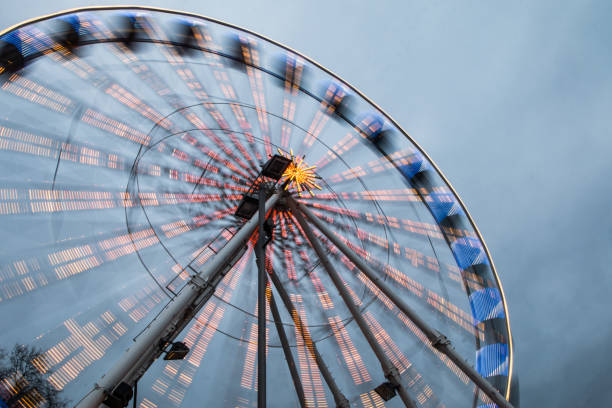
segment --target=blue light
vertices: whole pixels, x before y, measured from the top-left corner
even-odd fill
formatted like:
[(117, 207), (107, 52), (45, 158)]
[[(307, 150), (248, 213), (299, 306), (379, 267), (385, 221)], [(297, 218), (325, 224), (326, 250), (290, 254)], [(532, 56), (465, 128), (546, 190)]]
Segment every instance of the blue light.
[(452, 194), (433, 193), (425, 197), (425, 202), (429, 207), (436, 221), (440, 223), (449, 216), (456, 215), (463, 215), (463, 210)]
[(479, 240), (472, 238), (461, 238), (454, 241), (451, 245), (451, 249), (459, 267), (464, 270), (472, 266), (481, 264), (488, 265), (488, 259), (484, 250)]
[(416, 152), (408, 158), (409, 163), (398, 167), (404, 176), (409, 180), (415, 177), (417, 174), (427, 170), (430, 168), (429, 164), (421, 154)]
[(504, 318), (505, 316), (501, 295), (497, 288), (484, 288), (484, 289), (471, 293), (469, 297), (472, 314), (475, 320), (475, 325), (484, 321), (496, 318)]
[(508, 375), (508, 345), (506, 344), (497, 343), (497, 344), (486, 345), (476, 352), (476, 369), (484, 378), (499, 375)]

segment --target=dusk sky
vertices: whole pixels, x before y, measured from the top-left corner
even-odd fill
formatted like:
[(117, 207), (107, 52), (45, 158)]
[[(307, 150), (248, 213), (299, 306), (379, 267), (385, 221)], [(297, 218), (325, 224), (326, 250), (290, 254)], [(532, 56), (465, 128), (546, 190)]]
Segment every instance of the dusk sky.
[[(132, 0), (133, 4), (179, 9), (226, 21), (269, 37), (317, 61), (360, 90), (398, 122), (430, 155), (457, 190), (478, 226), (490, 250), (506, 294), (517, 355), (522, 407), (604, 407), (612, 398), (609, 373), (612, 362), (608, 348), (612, 334), (612, 273), (612, 191), (610, 179), (612, 175), (612, 2), (602, 1), (475, 2), (410, 1), (348, 2), (318, 1), (213, 2), (186, 0), (180, 2)], [(25, 0), (4, 5), (0, 18), (2, 29), (37, 16), (79, 6), (118, 4), (107, 1), (64, 0), (46, 1)]]

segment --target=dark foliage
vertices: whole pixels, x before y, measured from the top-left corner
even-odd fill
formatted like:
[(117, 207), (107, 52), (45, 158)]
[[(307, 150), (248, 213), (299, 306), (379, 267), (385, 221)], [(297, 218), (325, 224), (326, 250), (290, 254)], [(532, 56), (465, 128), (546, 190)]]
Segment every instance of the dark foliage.
[[(17, 407), (20, 400), (26, 399), (42, 408), (63, 408), (67, 406), (67, 402), (60, 397), (60, 392), (54, 388), (37, 367), (47, 366), (44, 354), (39, 350), (30, 346), (16, 344), (9, 353), (0, 348), (0, 382), (7, 383), (13, 388), (6, 389), (0, 386), (0, 398), (10, 408)], [(51, 374), (48, 370), (46, 374)]]

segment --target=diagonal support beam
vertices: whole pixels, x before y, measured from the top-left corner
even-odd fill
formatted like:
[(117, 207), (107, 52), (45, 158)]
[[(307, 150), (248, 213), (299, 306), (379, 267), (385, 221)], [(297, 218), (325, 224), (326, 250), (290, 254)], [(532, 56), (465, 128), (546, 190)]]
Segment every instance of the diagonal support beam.
[(349, 408), (349, 402), (340, 390), (326, 364), (319, 352), (315, 344), (312, 340), (308, 331), (289, 296), (277, 275), (273, 272), (269, 272), (268, 276), (279, 294), (284, 305), (287, 310), (292, 317), (300, 335), (302, 338), (306, 348), (313, 358), (333, 396), (337, 408)]
[(300, 408), (307, 408), (305, 396), (302, 383), (293, 357), (285, 331), (282, 324), (280, 315), (274, 296), (270, 287), (269, 294), (269, 302), (270, 308), (279, 337), (287, 364), (291, 374), (293, 383), (300, 403)]
[(513, 408), (512, 404), (503, 397), (498, 390), (494, 387), (484, 378), (452, 347), (451, 343), (446, 337), (436, 330), (432, 328), (389, 286), (383, 280), (379, 278), (375, 271), (347, 245), (332, 232), (320, 219), (310, 212), (303, 204), (295, 203), (296, 207), (341, 251), (349, 260), (363, 272), (369, 280), (373, 283), (399, 308), (401, 312), (419, 328), (431, 343), (433, 347), (444, 354), (464, 373), (495, 403), (502, 408)]
[(293, 214), (302, 228), (307, 238), (333, 282), (342, 299), (347, 306), (350, 312), (380, 363), (385, 377), (397, 390), (404, 404), (408, 408), (417, 408), (402, 383), (400, 375), (397, 369), (389, 359), (371, 331), (359, 308), (354, 302), (340, 277), (328, 258), (324, 250), (300, 211), (297, 207), (294, 199), (287, 196), (287, 203)]
[[(93, 388), (82, 400), (77, 403), (76, 408), (98, 408), (109, 394), (122, 382), (132, 386), (161, 354), (163, 350), (163, 345), (173, 341), (211, 297), (216, 287), (231, 268), (237, 261), (251, 236), (258, 225), (258, 216), (254, 216), (242, 226), (225, 246), (205, 263), (201, 271), (189, 281), (177, 296), (173, 298), (157, 316), (143, 331), (110, 370), (100, 378)], [(280, 198), (280, 193), (275, 193), (265, 203), (266, 212), (273, 208)]]

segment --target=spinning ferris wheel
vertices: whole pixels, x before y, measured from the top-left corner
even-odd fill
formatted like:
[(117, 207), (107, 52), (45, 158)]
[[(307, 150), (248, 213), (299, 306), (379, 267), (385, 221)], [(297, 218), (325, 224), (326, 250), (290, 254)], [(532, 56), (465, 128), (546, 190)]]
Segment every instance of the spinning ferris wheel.
[[(328, 407), (510, 407), (518, 398), (511, 331), (503, 291), (482, 237), (451, 186), (428, 156), (393, 120), (358, 91), (305, 56), (246, 30), (200, 16), (158, 9), (105, 7), (64, 12), (20, 24), (0, 35), (0, 235), (4, 244), (0, 252), (0, 344), (32, 343), (45, 353), (35, 367), (77, 407), (124, 407), (131, 401), (138, 407)], [(0, 384), (0, 397), (16, 391), (6, 382)], [(23, 406), (41, 406), (45, 401), (23, 398)]]

